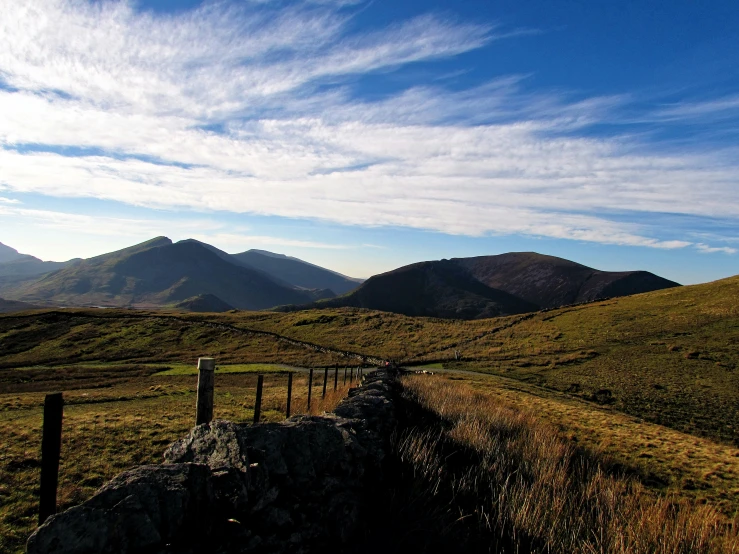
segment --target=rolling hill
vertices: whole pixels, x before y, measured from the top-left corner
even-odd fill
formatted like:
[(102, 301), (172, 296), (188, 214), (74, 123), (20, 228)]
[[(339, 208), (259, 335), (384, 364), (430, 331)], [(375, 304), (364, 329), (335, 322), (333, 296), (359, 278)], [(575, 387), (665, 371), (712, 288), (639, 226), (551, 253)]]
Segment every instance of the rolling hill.
[(414, 264), (372, 277), (351, 293), (332, 299), (303, 306), (291, 306), (279, 308), (285, 310), (326, 307), (355, 307), (379, 310), (414, 316), (429, 316), (466, 319), (475, 319), (523, 313), (612, 297), (617, 297), (680, 286), (676, 283), (644, 271), (618, 272), (601, 271), (563, 259), (530, 252), (424, 262)]
[(264, 309), (280, 304), (310, 301), (320, 297), (309, 291), (302, 291), (282, 285), (263, 273), (232, 263), (198, 241), (183, 241), (176, 243), (165, 237), (158, 238), (111, 253), (80, 261), (74, 265), (46, 275), (37, 280), (19, 285), (14, 292), (14, 299), (46, 304), (63, 305), (139, 306), (146, 307), (170, 306), (199, 295), (213, 295), (229, 306), (242, 309)]

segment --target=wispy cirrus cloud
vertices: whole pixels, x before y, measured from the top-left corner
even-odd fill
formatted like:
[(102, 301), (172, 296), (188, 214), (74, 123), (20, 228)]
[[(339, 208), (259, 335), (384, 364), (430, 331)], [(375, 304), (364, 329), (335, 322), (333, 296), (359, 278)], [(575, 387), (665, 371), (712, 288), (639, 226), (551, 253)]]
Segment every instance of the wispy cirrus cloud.
[[(0, 75), (6, 86), (0, 93), (0, 191), (98, 199), (170, 210), (218, 211), (325, 220), (347, 225), (411, 227), (464, 235), (515, 234), (670, 249), (693, 245), (704, 252), (733, 252), (690, 240), (690, 228), (666, 230), (648, 221), (654, 213), (722, 219), (735, 231), (739, 217), (738, 163), (719, 154), (666, 151), (632, 136), (598, 136), (583, 132), (592, 125), (613, 120), (628, 98), (617, 96), (573, 100), (563, 93), (530, 93), (523, 75), (506, 76), (470, 89), (452, 91), (436, 86), (413, 86), (373, 101), (357, 97), (350, 79), (466, 52), (518, 34), (495, 26), (464, 23), (427, 15), (373, 31), (354, 32), (351, 13), (332, 2), (319, 4), (215, 3), (172, 16), (141, 12), (126, 2), (70, 0), (0, 0), (5, 16), (0, 23)], [(674, 105), (659, 117), (678, 117), (710, 109)], [(628, 223), (612, 215), (627, 212), (645, 223)], [(731, 98), (715, 101), (712, 108), (731, 109)]]
[(732, 95), (704, 101), (696, 102), (684, 102), (672, 104), (658, 109), (653, 112), (654, 117), (670, 120), (683, 120), (697, 118), (739, 118), (739, 95)]

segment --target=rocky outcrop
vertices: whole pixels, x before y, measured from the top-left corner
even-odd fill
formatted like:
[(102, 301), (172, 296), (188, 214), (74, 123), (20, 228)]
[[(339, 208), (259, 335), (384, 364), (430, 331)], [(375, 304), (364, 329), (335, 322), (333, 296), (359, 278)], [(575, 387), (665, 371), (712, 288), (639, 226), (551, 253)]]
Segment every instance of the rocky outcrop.
[(28, 554), (52, 553), (56, 554), (119, 553), (188, 553), (192, 552), (263, 553), (337, 551), (350, 540), (360, 522), (368, 494), (382, 479), (382, 470), (389, 434), (395, 423), (392, 395), (393, 380), (383, 371), (366, 376), (363, 386), (352, 391), (333, 413), (322, 416), (297, 416), (280, 423), (250, 425), (219, 421), (195, 427), (188, 436), (171, 444), (165, 453), (165, 464), (138, 467), (116, 477), (85, 503), (50, 518), (28, 539)]

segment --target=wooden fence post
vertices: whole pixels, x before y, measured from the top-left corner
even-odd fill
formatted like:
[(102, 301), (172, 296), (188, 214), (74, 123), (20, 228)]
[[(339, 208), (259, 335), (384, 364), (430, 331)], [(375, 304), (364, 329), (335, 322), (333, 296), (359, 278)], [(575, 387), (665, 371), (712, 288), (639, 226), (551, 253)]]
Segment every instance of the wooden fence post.
[(56, 506), (59, 468), (61, 449), (61, 441), (63, 410), (63, 396), (61, 392), (46, 395), (44, 405), (42, 437), (39, 518), (39, 525), (43, 524), (48, 517), (56, 513)]
[(293, 374), (291, 371), (288, 375), (287, 394), (286, 417), (289, 418), (291, 413), (291, 406), (292, 388)]
[(261, 414), (261, 404), (262, 400), (263, 384), (264, 376), (260, 374), (258, 377), (256, 393), (256, 397), (253, 423), (255, 424), (259, 422)]
[(338, 363), (335, 367), (334, 382), (334, 391), (336, 391), (338, 386)]
[(311, 403), (312, 388), (313, 376), (313, 372), (314, 372), (313, 368), (310, 368), (309, 373), (308, 393), (307, 402), (307, 409), (308, 413), (310, 411)]
[(328, 373), (329, 369), (327, 365), (324, 369), (323, 387), (322, 394), (322, 398), (325, 398), (326, 394), (327, 386)]
[(215, 360), (214, 358), (199, 358), (198, 363), (198, 368), (199, 372), (197, 394), (196, 425), (204, 423), (210, 423), (213, 418), (214, 402), (213, 404)]

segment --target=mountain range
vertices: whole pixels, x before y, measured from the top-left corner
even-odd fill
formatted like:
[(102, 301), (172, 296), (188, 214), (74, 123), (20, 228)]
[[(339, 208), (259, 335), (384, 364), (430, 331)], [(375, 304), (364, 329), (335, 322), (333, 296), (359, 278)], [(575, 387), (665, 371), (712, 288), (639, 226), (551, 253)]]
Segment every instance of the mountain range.
[[(166, 237), (157, 238), (117, 251), (91, 258), (55, 264), (51, 272), (22, 276), (9, 274), (2, 269), (25, 258), (14, 249), (4, 246), (0, 263), (0, 297), (43, 305), (139, 307), (179, 307), (183, 309), (222, 311), (232, 308), (258, 310), (284, 304), (304, 303), (335, 296), (334, 287), (344, 292), (359, 285), (359, 281), (299, 260), (261, 251), (250, 251), (232, 255), (207, 244), (191, 239), (174, 243)], [(294, 279), (302, 264), (307, 278)]]
[(143, 243), (96, 257), (65, 262), (45, 262), (0, 244), (0, 297), (37, 306), (98, 306), (152, 308), (162, 307), (194, 311), (260, 310), (265, 309), (296, 310), (327, 307), (350, 307), (374, 309), (416, 316), (474, 319), (523, 313), (610, 297), (621, 296), (679, 286), (674, 282), (645, 271), (610, 272), (600, 271), (565, 259), (528, 252), (421, 262), (402, 267), (373, 277), (364, 282), (289, 256), (258, 250), (229, 254), (211, 245), (191, 239), (175, 242), (165, 237), (158, 237)]

